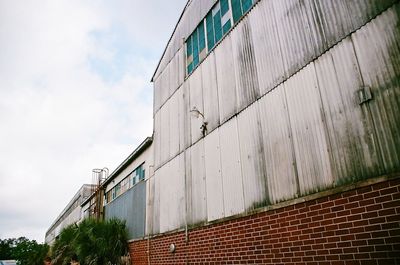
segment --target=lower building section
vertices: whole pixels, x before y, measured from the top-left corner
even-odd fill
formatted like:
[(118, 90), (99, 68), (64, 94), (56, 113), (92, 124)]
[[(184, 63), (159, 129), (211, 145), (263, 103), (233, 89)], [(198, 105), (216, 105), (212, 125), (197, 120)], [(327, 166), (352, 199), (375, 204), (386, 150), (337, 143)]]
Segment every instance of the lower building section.
[[(241, 216), (209, 225), (191, 229), (187, 233), (183, 231), (156, 236), (143, 240), (130, 242), (130, 252), (132, 264), (318, 264), (400, 264), (400, 177), (391, 178), (383, 178), (313, 195), (305, 198), (298, 199), (264, 211), (245, 216)], [(175, 251), (170, 250), (171, 243), (175, 245)]]

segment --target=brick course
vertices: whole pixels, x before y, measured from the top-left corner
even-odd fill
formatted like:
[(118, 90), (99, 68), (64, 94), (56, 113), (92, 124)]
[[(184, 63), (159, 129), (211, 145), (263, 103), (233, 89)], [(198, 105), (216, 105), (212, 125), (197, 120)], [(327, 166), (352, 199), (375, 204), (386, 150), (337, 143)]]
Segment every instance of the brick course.
[[(150, 264), (265, 264), (352, 265), (361, 265), (366, 264), (381, 265), (385, 264), (400, 265), (400, 177), (391, 180), (293, 205), (194, 229), (188, 231), (189, 241), (185, 243), (185, 232), (157, 236), (148, 240), (135, 241), (130, 243), (130, 251), (133, 264), (148, 264), (148, 256), (150, 252)], [(176, 244), (176, 252), (172, 254), (168, 251), (170, 243)]]

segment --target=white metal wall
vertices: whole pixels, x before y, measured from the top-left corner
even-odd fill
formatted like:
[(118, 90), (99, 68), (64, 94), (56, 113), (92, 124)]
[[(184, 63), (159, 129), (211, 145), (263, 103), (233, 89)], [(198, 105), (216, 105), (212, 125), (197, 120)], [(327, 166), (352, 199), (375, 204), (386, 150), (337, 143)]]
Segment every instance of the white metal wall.
[[(248, 211), (266, 204), (271, 204), (350, 182), (400, 170), (400, 111), (399, 90), (400, 59), (398, 21), (399, 5), (389, 0), (348, 1), (342, 0), (321, 1), (313, 0), (260, 0), (242, 21), (228, 33), (192, 74), (185, 79), (174, 72), (184, 69), (184, 50), (174, 57), (172, 52), (162, 59), (165, 67), (160, 67), (155, 79), (155, 102), (155, 168), (153, 210), (153, 233), (168, 231), (192, 224), (214, 220)], [(199, 9), (184, 13), (176, 32), (191, 32), (196, 23), (189, 22), (191, 15), (196, 20), (207, 13), (205, 7), (212, 6), (211, 1), (203, 2), (198, 0), (191, 3)], [(203, 120), (189, 115), (193, 106), (202, 111), (208, 124), (207, 136), (203, 137), (200, 128)], [(360, 93), (372, 91), (372, 99), (360, 103)], [(172, 83), (163, 87), (164, 75), (169, 75)], [(164, 60), (172, 55), (170, 64)], [(164, 95), (163, 89), (168, 90), (168, 96)]]

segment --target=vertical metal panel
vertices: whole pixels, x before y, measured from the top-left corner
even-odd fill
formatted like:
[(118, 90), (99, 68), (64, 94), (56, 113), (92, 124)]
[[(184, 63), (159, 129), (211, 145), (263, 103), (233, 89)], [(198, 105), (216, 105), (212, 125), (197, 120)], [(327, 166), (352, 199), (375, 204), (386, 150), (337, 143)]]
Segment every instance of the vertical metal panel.
[(169, 151), (170, 145), (170, 119), (169, 115), (170, 101), (169, 101), (164, 104), (160, 110), (161, 114), (161, 118), (160, 123), (161, 124), (160, 137), (161, 141), (160, 146), (160, 155), (161, 153), (160, 160), (161, 164), (165, 163), (168, 159), (170, 156), (170, 149)]
[(155, 184), (154, 177), (149, 177), (151, 178), (146, 179), (147, 190), (146, 191), (146, 220), (145, 235), (150, 236), (153, 232), (154, 228), (153, 227), (153, 220), (155, 208)]
[(187, 197), (190, 199), (190, 205), (189, 218), (188, 222), (191, 224), (195, 224), (201, 222), (207, 221), (207, 210), (206, 187), (205, 167), (204, 156), (204, 142), (205, 141), (201, 140), (192, 146), (190, 150), (191, 170), (191, 175), (188, 182), (187, 188), (191, 190), (191, 197)]
[(313, 11), (312, 7), (313, 3), (312, 0), (305, 0), (301, 1), (295, 0), (281, 0), (279, 1), (272, 1), (273, 3), (276, 16), (276, 20), (284, 63), (286, 76), (289, 76), (296, 72), (313, 59), (318, 54), (322, 52), (322, 51), (318, 44), (322, 41), (319, 34), (317, 34), (317, 29), (311, 18), (316, 16)]
[[(202, 70), (200, 67), (189, 77), (190, 103), (189, 108), (189, 112), (195, 108), (204, 114), (203, 100), (202, 83)], [(192, 115), (190, 115), (191, 138), (191, 143), (195, 142), (202, 137), (202, 131), (200, 128), (202, 125), (203, 121), (202, 117), (195, 117)]]
[(219, 125), (219, 119), (218, 96), (219, 98), (218, 92), (217, 79), (216, 68), (215, 55), (212, 51), (200, 66), (202, 70), (203, 95), (204, 107), (204, 113), (205, 119), (208, 124), (207, 126), (209, 132), (214, 129)]
[(154, 154), (154, 164), (155, 168), (158, 168), (160, 166), (161, 162), (161, 111), (156, 111), (154, 117), (154, 132), (153, 136)]
[(179, 99), (179, 124), (180, 150), (181, 152), (185, 149), (190, 146), (191, 138), (191, 133), (190, 122), (191, 116), (189, 112), (189, 101), (190, 97), (189, 90), (189, 83), (187, 80), (179, 89), (177, 92), (177, 95)]
[(328, 151), (329, 148), (325, 133), (325, 126), (323, 122), (324, 119), (322, 111), (322, 105), (317, 83), (315, 71), (313, 62), (287, 81), (285, 85), (291, 128), (294, 144), (295, 154), (301, 194), (306, 194), (332, 185), (334, 180), (332, 176), (330, 161), (330, 157)]
[(159, 78), (160, 80), (160, 104), (162, 105), (166, 102), (170, 95), (170, 89), (169, 70), (169, 66), (167, 66), (163, 71), (160, 76)]
[(160, 179), (160, 232), (164, 232), (176, 229), (182, 227), (185, 222), (185, 193), (184, 166), (183, 162), (185, 156), (181, 154), (172, 160), (161, 168), (162, 172), (159, 177)]
[(156, 234), (160, 232), (160, 214), (161, 210), (160, 205), (160, 193), (161, 189), (160, 185), (161, 185), (160, 177), (162, 176), (162, 172), (163, 168), (161, 168), (157, 170), (156, 169), (153, 180), (154, 182), (154, 191), (153, 198), (154, 198), (153, 202), (152, 223), (152, 234)]
[(254, 45), (254, 54), (256, 61), (259, 85), (261, 96), (284, 80), (284, 72), (283, 61), (279, 41), (273, 6), (273, 0), (263, 0), (258, 3), (256, 8), (253, 9), (249, 15), (249, 21), (251, 28), (252, 37)]
[(400, 167), (400, 83), (399, 79), (400, 67), (400, 39), (398, 23), (399, 23), (400, 5), (396, 5), (383, 14), (379, 16), (357, 32), (352, 36), (355, 46), (356, 52), (365, 86), (371, 89), (373, 99), (368, 102), (373, 118), (385, 168), (387, 172), (397, 171)]
[(332, 151), (335, 172), (338, 178), (337, 182), (352, 181), (380, 174), (379, 165), (379, 158), (378, 154), (379, 150), (376, 145), (376, 139), (374, 134), (372, 121), (366, 104), (360, 106), (356, 96), (359, 89), (363, 87), (362, 79), (351, 39), (347, 38), (318, 59), (315, 63), (320, 90), (323, 103), (330, 142), (332, 146)]
[(179, 153), (179, 143), (180, 139), (179, 132), (180, 134), (179, 125), (179, 94), (175, 93), (170, 99), (168, 103), (169, 105), (169, 130), (170, 146), (169, 150), (170, 150), (169, 158), (173, 157)]
[(253, 102), (258, 98), (260, 93), (254, 51), (251, 31), (248, 19), (249, 18), (245, 17), (242, 20), (231, 33), (233, 57), (234, 59), (234, 65), (236, 81), (237, 107), (238, 112)]
[(221, 170), (220, 146), (219, 139), (219, 129), (217, 128), (205, 137), (204, 141), (205, 153), (205, 163), (207, 203), (207, 211), (208, 221), (215, 220), (224, 217), (224, 205), (223, 186)]
[(236, 97), (236, 87), (232, 49), (231, 37), (228, 34), (225, 38), (215, 50), (217, 66), (218, 94), (220, 118), (221, 123), (227, 120), (236, 113), (237, 98)]
[(125, 220), (128, 232), (129, 239), (135, 239), (140, 238), (144, 236), (145, 226), (146, 206), (146, 186), (145, 182), (141, 182), (120, 196), (110, 203), (105, 206), (105, 219), (117, 218), (123, 220)]
[(288, 112), (285, 95), (284, 85), (282, 84), (266, 95), (259, 100), (262, 132), (267, 178), (267, 183), (270, 202), (275, 203), (292, 198), (297, 194), (298, 188), (298, 184), (295, 165), (294, 153), (290, 129)]
[(260, 115), (257, 101), (239, 114), (237, 118), (238, 126), (238, 131), (240, 147), (240, 158), (243, 175), (244, 203), (246, 209), (253, 209), (261, 205), (265, 205), (268, 200), (266, 185), (266, 180), (265, 161), (263, 149), (262, 137), (260, 123)]
[(186, 65), (185, 50), (185, 46), (182, 44), (183, 45), (181, 49), (178, 52), (176, 56), (178, 57), (175, 71), (179, 72), (178, 73), (178, 87), (180, 87), (183, 83), (185, 79), (186, 75)]
[(236, 214), (242, 213), (244, 210), (243, 183), (241, 167), (239, 146), (237, 124), (237, 119), (234, 117), (221, 126), (219, 131), (220, 133), (221, 159), (221, 164), (224, 193), (224, 210), (225, 216), (230, 216)]
[(180, 59), (179, 54), (179, 50), (178, 53), (174, 56), (169, 64), (168, 69), (169, 67), (169, 86), (170, 92), (169, 90), (169, 95), (173, 95), (174, 92), (178, 89), (179, 85), (179, 66), (180, 68), (179, 59)]
[(350, 1), (346, 1), (347, 9), (351, 11), (351, 17), (353, 25), (353, 30), (357, 29), (362, 26), (380, 13), (394, 4), (398, 2), (398, 0), (352, 0)]
[(158, 78), (154, 80), (153, 87), (154, 102), (153, 107), (153, 112), (156, 112), (161, 106), (161, 88), (160, 83), (161, 85), (161, 79)]

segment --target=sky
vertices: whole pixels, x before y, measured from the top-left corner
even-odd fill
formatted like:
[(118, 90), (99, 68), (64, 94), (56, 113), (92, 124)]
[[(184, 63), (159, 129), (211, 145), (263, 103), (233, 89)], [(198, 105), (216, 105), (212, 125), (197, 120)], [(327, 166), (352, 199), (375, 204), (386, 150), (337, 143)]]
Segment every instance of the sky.
[(82, 185), (92, 181), (92, 169), (107, 167), (112, 171), (148, 136), (152, 134), (152, 110), (153, 100), (151, 78), (172, 32), (185, 5), (187, 0), (155, 0), (149, 1), (127, 0), (0, 0), (0, 239), (24, 236), (43, 243), (46, 231)]

